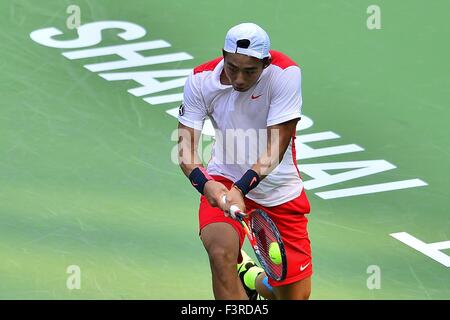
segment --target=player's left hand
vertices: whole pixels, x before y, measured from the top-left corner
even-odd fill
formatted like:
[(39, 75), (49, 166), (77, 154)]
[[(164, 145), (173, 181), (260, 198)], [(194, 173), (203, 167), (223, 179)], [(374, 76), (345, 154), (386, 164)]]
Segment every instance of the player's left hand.
[(224, 209), (225, 215), (225, 216), (229, 216), (229, 210), (231, 205), (235, 205), (239, 208), (242, 213), (245, 213), (246, 210), (243, 196), (241, 192), (237, 188), (233, 187), (227, 192), (226, 197), (226, 204), (224, 205), (225, 211)]

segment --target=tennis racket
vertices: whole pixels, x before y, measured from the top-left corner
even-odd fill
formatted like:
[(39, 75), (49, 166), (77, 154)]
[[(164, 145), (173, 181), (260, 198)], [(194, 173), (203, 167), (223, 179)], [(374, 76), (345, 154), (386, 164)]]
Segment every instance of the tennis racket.
[[(261, 266), (269, 277), (277, 281), (280, 281), (285, 279), (287, 271), (287, 261), (285, 249), (279, 230), (267, 213), (260, 209), (253, 210), (248, 214), (243, 213), (235, 204), (230, 207), (230, 214), (232, 218), (240, 222), (246, 233), (250, 243)], [(226, 196), (224, 196), (222, 201), (226, 202)]]

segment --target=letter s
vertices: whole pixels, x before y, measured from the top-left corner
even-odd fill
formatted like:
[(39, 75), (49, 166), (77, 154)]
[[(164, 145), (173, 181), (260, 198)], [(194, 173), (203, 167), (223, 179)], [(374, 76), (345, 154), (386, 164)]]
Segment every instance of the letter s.
[(53, 37), (64, 33), (58, 29), (53, 27), (36, 30), (30, 33), (30, 36), (33, 41), (45, 46), (57, 48), (81, 48), (96, 45), (102, 41), (101, 31), (107, 29), (121, 29), (125, 31), (118, 34), (119, 37), (127, 41), (141, 38), (146, 35), (146, 30), (142, 27), (133, 23), (122, 21), (101, 21), (84, 24), (77, 29), (78, 35), (78, 39), (68, 40), (55, 40)]

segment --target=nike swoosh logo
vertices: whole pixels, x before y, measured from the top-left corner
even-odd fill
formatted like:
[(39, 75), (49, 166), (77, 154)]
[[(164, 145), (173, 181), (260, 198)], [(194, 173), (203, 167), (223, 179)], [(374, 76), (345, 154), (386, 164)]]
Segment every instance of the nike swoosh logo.
[(256, 96), (252, 95), (251, 98), (252, 100), (253, 98), (253, 100), (258, 98), (263, 95), (261, 94)]
[(250, 186), (254, 185), (252, 184), (257, 181), (257, 178), (255, 177), (254, 176), (250, 183)]
[(310, 263), (306, 264), (305, 266), (301, 265), (300, 267), (300, 271), (304, 271), (310, 264)]

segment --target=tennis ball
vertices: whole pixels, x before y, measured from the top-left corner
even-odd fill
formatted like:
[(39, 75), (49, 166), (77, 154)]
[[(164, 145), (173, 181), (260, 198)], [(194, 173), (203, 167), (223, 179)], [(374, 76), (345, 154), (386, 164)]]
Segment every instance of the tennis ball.
[(279, 246), (277, 242), (272, 242), (269, 246), (269, 255), (273, 263), (274, 262), (276, 264), (280, 264), (282, 263), (282, 259), (280, 250)]

